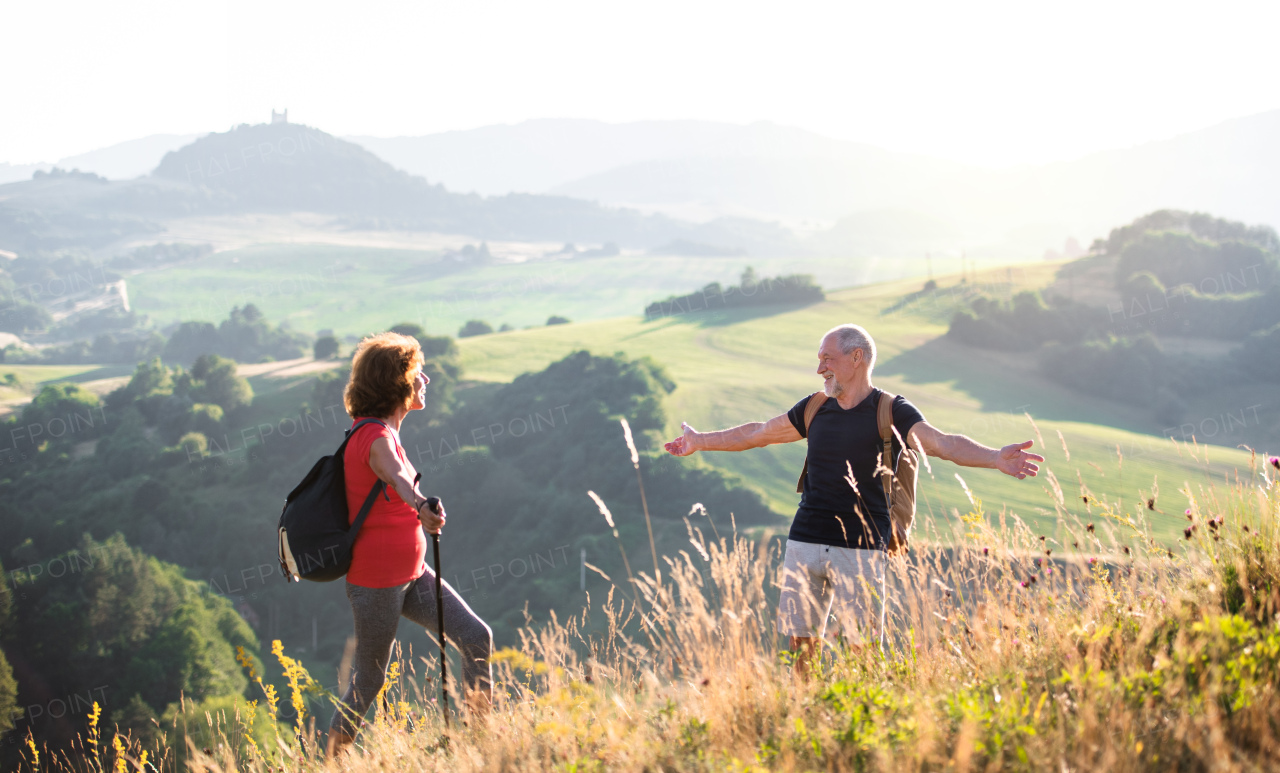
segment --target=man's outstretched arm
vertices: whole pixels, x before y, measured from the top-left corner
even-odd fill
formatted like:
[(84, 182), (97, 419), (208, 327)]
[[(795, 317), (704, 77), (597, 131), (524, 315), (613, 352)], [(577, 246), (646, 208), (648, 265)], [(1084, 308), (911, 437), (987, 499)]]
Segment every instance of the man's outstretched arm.
[(755, 422), (716, 432), (698, 433), (686, 423), (682, 423), (683, 435), (663, 445), (665, 449), (675, 456), (687, 456), (696, 451), (740, 451), (780, 443), (790, 443), (802, 438), (786, 414), (775, 417), (766, 422)]
[(986, 447), (963, 435), (943, 433), (926, 422), (921, 421), (914, 425), (908, 434), (908, 441), (911, 446), (923, 450), (928, 456), (947, 460), (962, 466), (997, 469), (1011, 476), (1022, 479), (1028, 476), (1036, 476), (1039, 468), (1037, 462), (1044, 462), (1044, 457), (1026, 451), (1034, 444), (1030, 440), (1008, 445), (1000, 449)]

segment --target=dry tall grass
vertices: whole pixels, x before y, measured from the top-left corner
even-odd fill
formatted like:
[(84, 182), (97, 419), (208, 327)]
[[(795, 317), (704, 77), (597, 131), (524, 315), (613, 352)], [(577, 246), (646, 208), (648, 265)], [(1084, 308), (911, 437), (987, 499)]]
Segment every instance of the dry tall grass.
[[(247, 743), (242, 720), (229, 711), (204, 723), (186, 759), (195, 771), (552, 770), (1106, 770), (1274, 770), (1280, 767), (1280, 491), (1275, 470), (1262, 463), (1217, 486), (1184, 486), (1186, 539), (1174, 547), (1154, 542), (1147, 526), (1162, 504), (1081, 495), (1072, 508), (1055, 481), (1050, 495), (1062, 521), (1057, 534), (1037, 534), (1013, 516), (988, 516), (977, 499), (954, 536), (928, 532), (894, 568), (890, 642), (885, 650), (829, 648), (811, 679), (795, 676), (774, 632), (778, 549), (735, 535), (709, 540), (691, 527), (692, 549), (666, 558), (663, 582), (641, 572), (634, 595), (619, 588), (573, 617), (523, 631), (520, 647), (496, 654), (496, 707), (487, 722), (455, 723), (447, 735), (432, 705), (393, 684), (378, 718), (365, 726), (354, 752), (335, 762), (324, 761), (314, 724), (281, 725), (270, 742)], [(114, 757), (103, 743), (102, 763), (138, 769), (132, 752)], [(178, 751), (158, 749), (150, 757), (177, 762)], [(305, 693), (306, 677), (294, 669), (290, 682)]]

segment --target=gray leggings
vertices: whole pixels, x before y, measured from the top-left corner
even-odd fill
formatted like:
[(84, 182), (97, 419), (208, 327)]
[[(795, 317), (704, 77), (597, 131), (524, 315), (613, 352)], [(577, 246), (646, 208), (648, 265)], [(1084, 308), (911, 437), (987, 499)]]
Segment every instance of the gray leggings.
[[(353, 610), (357, 643), (351, 683), (334, 713), (330, 727), (353, 736), (383, 684), (400, 616), (404, 616), (434, 635), (437, 629), (434, 573), (429, 567), (420, 578), (404, 585), (387, 588), (368, 588), (347, 582), (346, 591)], [(491, 684), (490, 657), (492, 650), (492, 632), (488, 625), (483, 622), (447, 583), (442, 583), (444, 606), (444, 631), (449, 644), (461, 653), (463, 688), (468, 691), (486, 688)]]

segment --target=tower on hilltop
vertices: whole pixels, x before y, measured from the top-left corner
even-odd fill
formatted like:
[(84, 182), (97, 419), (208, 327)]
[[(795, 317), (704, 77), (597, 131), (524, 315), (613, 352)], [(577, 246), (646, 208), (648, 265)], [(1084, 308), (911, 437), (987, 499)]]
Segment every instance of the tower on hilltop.
[(271, 124), (288, 124), (287, 112), (287, 108), (282, 112), (277, 112), (272, 108)]

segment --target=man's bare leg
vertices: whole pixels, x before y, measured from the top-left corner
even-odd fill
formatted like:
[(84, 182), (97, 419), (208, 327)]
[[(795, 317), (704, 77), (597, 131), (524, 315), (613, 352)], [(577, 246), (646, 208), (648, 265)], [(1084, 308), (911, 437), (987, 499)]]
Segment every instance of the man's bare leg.
[(489, 684), (468, 692), (465, 701), (471, 718), (481, 724), (486, 723), (492, 710), (492, 688)]

